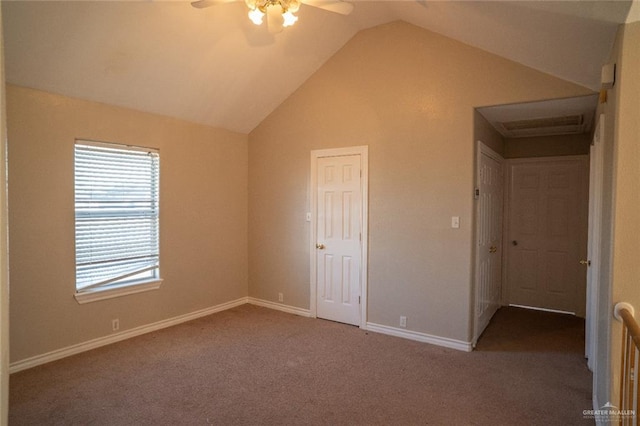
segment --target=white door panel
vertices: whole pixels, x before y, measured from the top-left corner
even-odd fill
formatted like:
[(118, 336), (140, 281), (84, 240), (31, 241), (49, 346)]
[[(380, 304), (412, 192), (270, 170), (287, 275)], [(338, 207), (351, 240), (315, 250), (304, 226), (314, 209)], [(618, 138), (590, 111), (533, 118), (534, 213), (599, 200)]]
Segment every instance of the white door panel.
[(361, 222), (362, 214), (361, 155), (347, 155), (342, 156), (321, 157), (317, 159), (317, 241), (316, 246), (317, 278), (317, 316), (323, 318), (360, 326), (361, 266)]
[(509, 163), (509, 211), (507, 255), (507, 284), (508, 303), (545, 309), (564, 311), (584, 315), (585, 269), (579, 262), (586, 254), (586, 217), (588, 190), (586, 158), (574, 157), (569, 159), (527, 160), (514, 160)]
[[(585, 354), (588, 360), (588, 366), (592, 371), (596, 371), (597, 358), (596, 354), (600, 311), (600, 306), (606, 307), (606, 301), (600, 300), (600, 281), (601, 237), (603, 206), (603, 183), (604, 155), (603, 151), (604, 137), (604, 115), (601, 115), (598, 121), (590, 151), (589, 203), (588, 228), (588, 247), (587, 258), (588, 262), (587, 275), (587, 291), (585, 343)], [(594, 390), (597, 389), (597, 373), (594, 377)]]
[(479, 143), (478, 174), (478, 188), (479, 192), (477, 214), (477, 268), (475, 298), (474, 343), (478, 339), (497, 310), (500, 306), (502, 270), (502, 261), (503, 185), (503, 173), (502, 158), (483, 145)]

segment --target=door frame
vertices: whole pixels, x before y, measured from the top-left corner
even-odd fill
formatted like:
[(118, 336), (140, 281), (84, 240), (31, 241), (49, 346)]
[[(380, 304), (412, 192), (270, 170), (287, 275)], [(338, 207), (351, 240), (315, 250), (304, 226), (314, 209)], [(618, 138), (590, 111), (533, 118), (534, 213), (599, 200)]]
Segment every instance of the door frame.
[(310, 170), (310, 236), (309, 243), (310, 269), (310, 317), (317, 318), (317, 259), (315, 246), (317, 239), (317, 163), (319, 158), (355, 155), (360, 155), (361, 163), (361, 219), (361, 250), (360, 315), (360, 328), (366, 328), (367, 315), (368, 275), (368, 161), (368, 146), (349, 147), (328, 149), (312, 150), (310, 154), (311, 165)]
[[(475, 208), (475, 230), (474, 239), (475, 261), (474, 286), (472, 312), (473, 328), (472, 345), (475, 346), (483, 330), (478, 333), (478, 328), (476, 312), (478, 293), (480, 278), (480, 254), (478, 248), (478, 236), (480, 232), (481, 223), (480, 216), (480, 201), (478, 197)], [(479, 191), (480, 183), (480, 169), (481, 159), (483, 154), (497, 161), (500, 165), (502, 172), (503, 181), (502, 192), (502, 199), (504, 200), (505, 191), (504, 180), (504, 172), (505, 160), (502, 156), (480, 140), (478, 140), (477, 144), (475, 182), (475, 188)], [(500, 231), (500, 239), (502, 243), (504, 239), (504, 222), (505, 218), (504, 207), (504, 201), (502, 207), (503, 211), (503, 221)], [(499, 302), (502, 306), (502, 285), (503, 273), (502, 268), (504, 267), (501, 261), (502, 266), (500, 271), (501, 277), (501, 284)], [(503, 256), (503, 249), (499, 255)]]

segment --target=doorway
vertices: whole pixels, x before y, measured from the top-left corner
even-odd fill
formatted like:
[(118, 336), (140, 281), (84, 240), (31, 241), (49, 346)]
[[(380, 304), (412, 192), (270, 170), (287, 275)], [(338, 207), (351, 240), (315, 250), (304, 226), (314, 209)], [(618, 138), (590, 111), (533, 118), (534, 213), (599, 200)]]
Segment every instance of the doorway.
[[(511, 181), (510, 176), (520, 175), (513, 168), (515, 163), (520, 163), (524, 170), (524, 163), (528, 162), (541, 164), (550, 159), (560, 157), (566, 159), (577, 156), (588, 159), (590, 138), (597, 104), (597, 94), (578, 97), (514, 104), (478, 107), (475, 116), (475, 140), (482, 140), (504, 159), (504, 201), (516, 194), (510, 189)], [(509, 205), (505, 203), (503, 212), (503, 239), (501, 245), (489, 245), (488, 250), (501, 253), (502, 268), (501, 285), (500, 306), (512, 304), (575, 313), (580, 316), (585, 316), (585, 285), (586, 267), (578, 262), (587, 262), (586, 253), (581, 252), (579, 258), (570, 260), (573, 276), (582, 274), (582, 282), (573, 288), (581, 288), (572, 304), (561, 305), (555, 301), (551, 305), (525, 298), (512, 299), (516, 294), (533, 295), (529, 287), (543, 285), (542, 293), (563, 293), (564, 273), (549, 274), (556, 266), (545, 266), (545, 262), (563, 263), (561, 249), (546, 253), (544, 258), (535, 260), (517, 238), (509, 238), (508, 231), (512, 221), (531, 222), (538, 213), (534, 209), (564, 210), (564, 202), (554, 196), (544, 200), (544, 206), (539, 201), (531, 201), (514, 216), (509, 214)], [(474, 303), (472, 307), (472, 319), (471, 338), (474, 343), (478, 339), (487, 320), (480, 315), (490, 316), (493, 311), (486, 291), (482, 292), (482, 270), (480, 257), (487, 250), (482, 250), (478, 241), (474, 241), (476, 253), (475, 260), (475, 271)], [(561, 228), (565, 223), (573, 226), (577, 216), (583, 217), (586, 224), (588, 193), (579, 206), (568, 210), (569, 218), (557, 212), (547, 215), (545, 227)], [(476, 194), (476, 234), (478, 238), (482, 222), (480, 215), (480, 194)], [(519, 289), (512, 289), (509, 282), (519, 275), (525, 280)], [(581, 174), (582, 190), (588, 185), (588, 160), (585, 173)], [(581, 226), (585, 229), (580, 235), (579, 246), (586, 248), (586, 225)], [(533, 181), (542, 178), (547, 182), (551, 177), (548, 173), (529, 179)], [(510, 259), (513, 255), (520, 256), (520, 266), (508, 269), (519, 261)], [(563, 186), (563, 182), (554, 182), (552, 186)], [(520, 267), (530, 267), (530, 271), (524, 271)], [(477, 177), (476, 189), (481, 184)], [(480, 168), (479, 157), (475, 165)]]
[(311, 151), (311, 203), (310, 216), (311, 222), (310, 255), (311, 275), (310, 304), (312, 316), (362, 327), (366, 327), (367, 264), (368, 146), (318, 150)]

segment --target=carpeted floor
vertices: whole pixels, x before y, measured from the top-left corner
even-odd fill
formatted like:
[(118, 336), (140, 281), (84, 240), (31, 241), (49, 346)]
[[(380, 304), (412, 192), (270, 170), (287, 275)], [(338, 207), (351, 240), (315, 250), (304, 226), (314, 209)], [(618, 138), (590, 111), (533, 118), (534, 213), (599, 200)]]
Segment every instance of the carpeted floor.
[(18, 373), (10, 377), (10, 425), (466, 425), (553, 425), (594, 424), (582, 418), (582, 410), (591, 409), (591, 376), (584, 359), (584, 321), (573, 317), (505, 307), (496, 314), (479, 343), (476, 351), (467, 353), (369, 332), (333, 322), (300, 317), (250, 305), (243, 306)]

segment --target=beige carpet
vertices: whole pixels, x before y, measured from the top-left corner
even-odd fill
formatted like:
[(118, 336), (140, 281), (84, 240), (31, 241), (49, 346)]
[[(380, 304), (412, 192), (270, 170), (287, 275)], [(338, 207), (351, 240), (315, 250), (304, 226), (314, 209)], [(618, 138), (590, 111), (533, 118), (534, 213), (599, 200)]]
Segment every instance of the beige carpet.
[(593, 423), (582, 418), (582, 411), (591, 408), (591, 376), (583, 356), (584, 321), (572, 317), (512, 308), (500, 309), (474, 352), (467, 353), (369, 332), (333, 322), (305, 318), (249, 305), (245, 305), (211, 316), (105, 347), (12, 375), (10, 381), (10, 425), (428, 425), (564, 425)]

